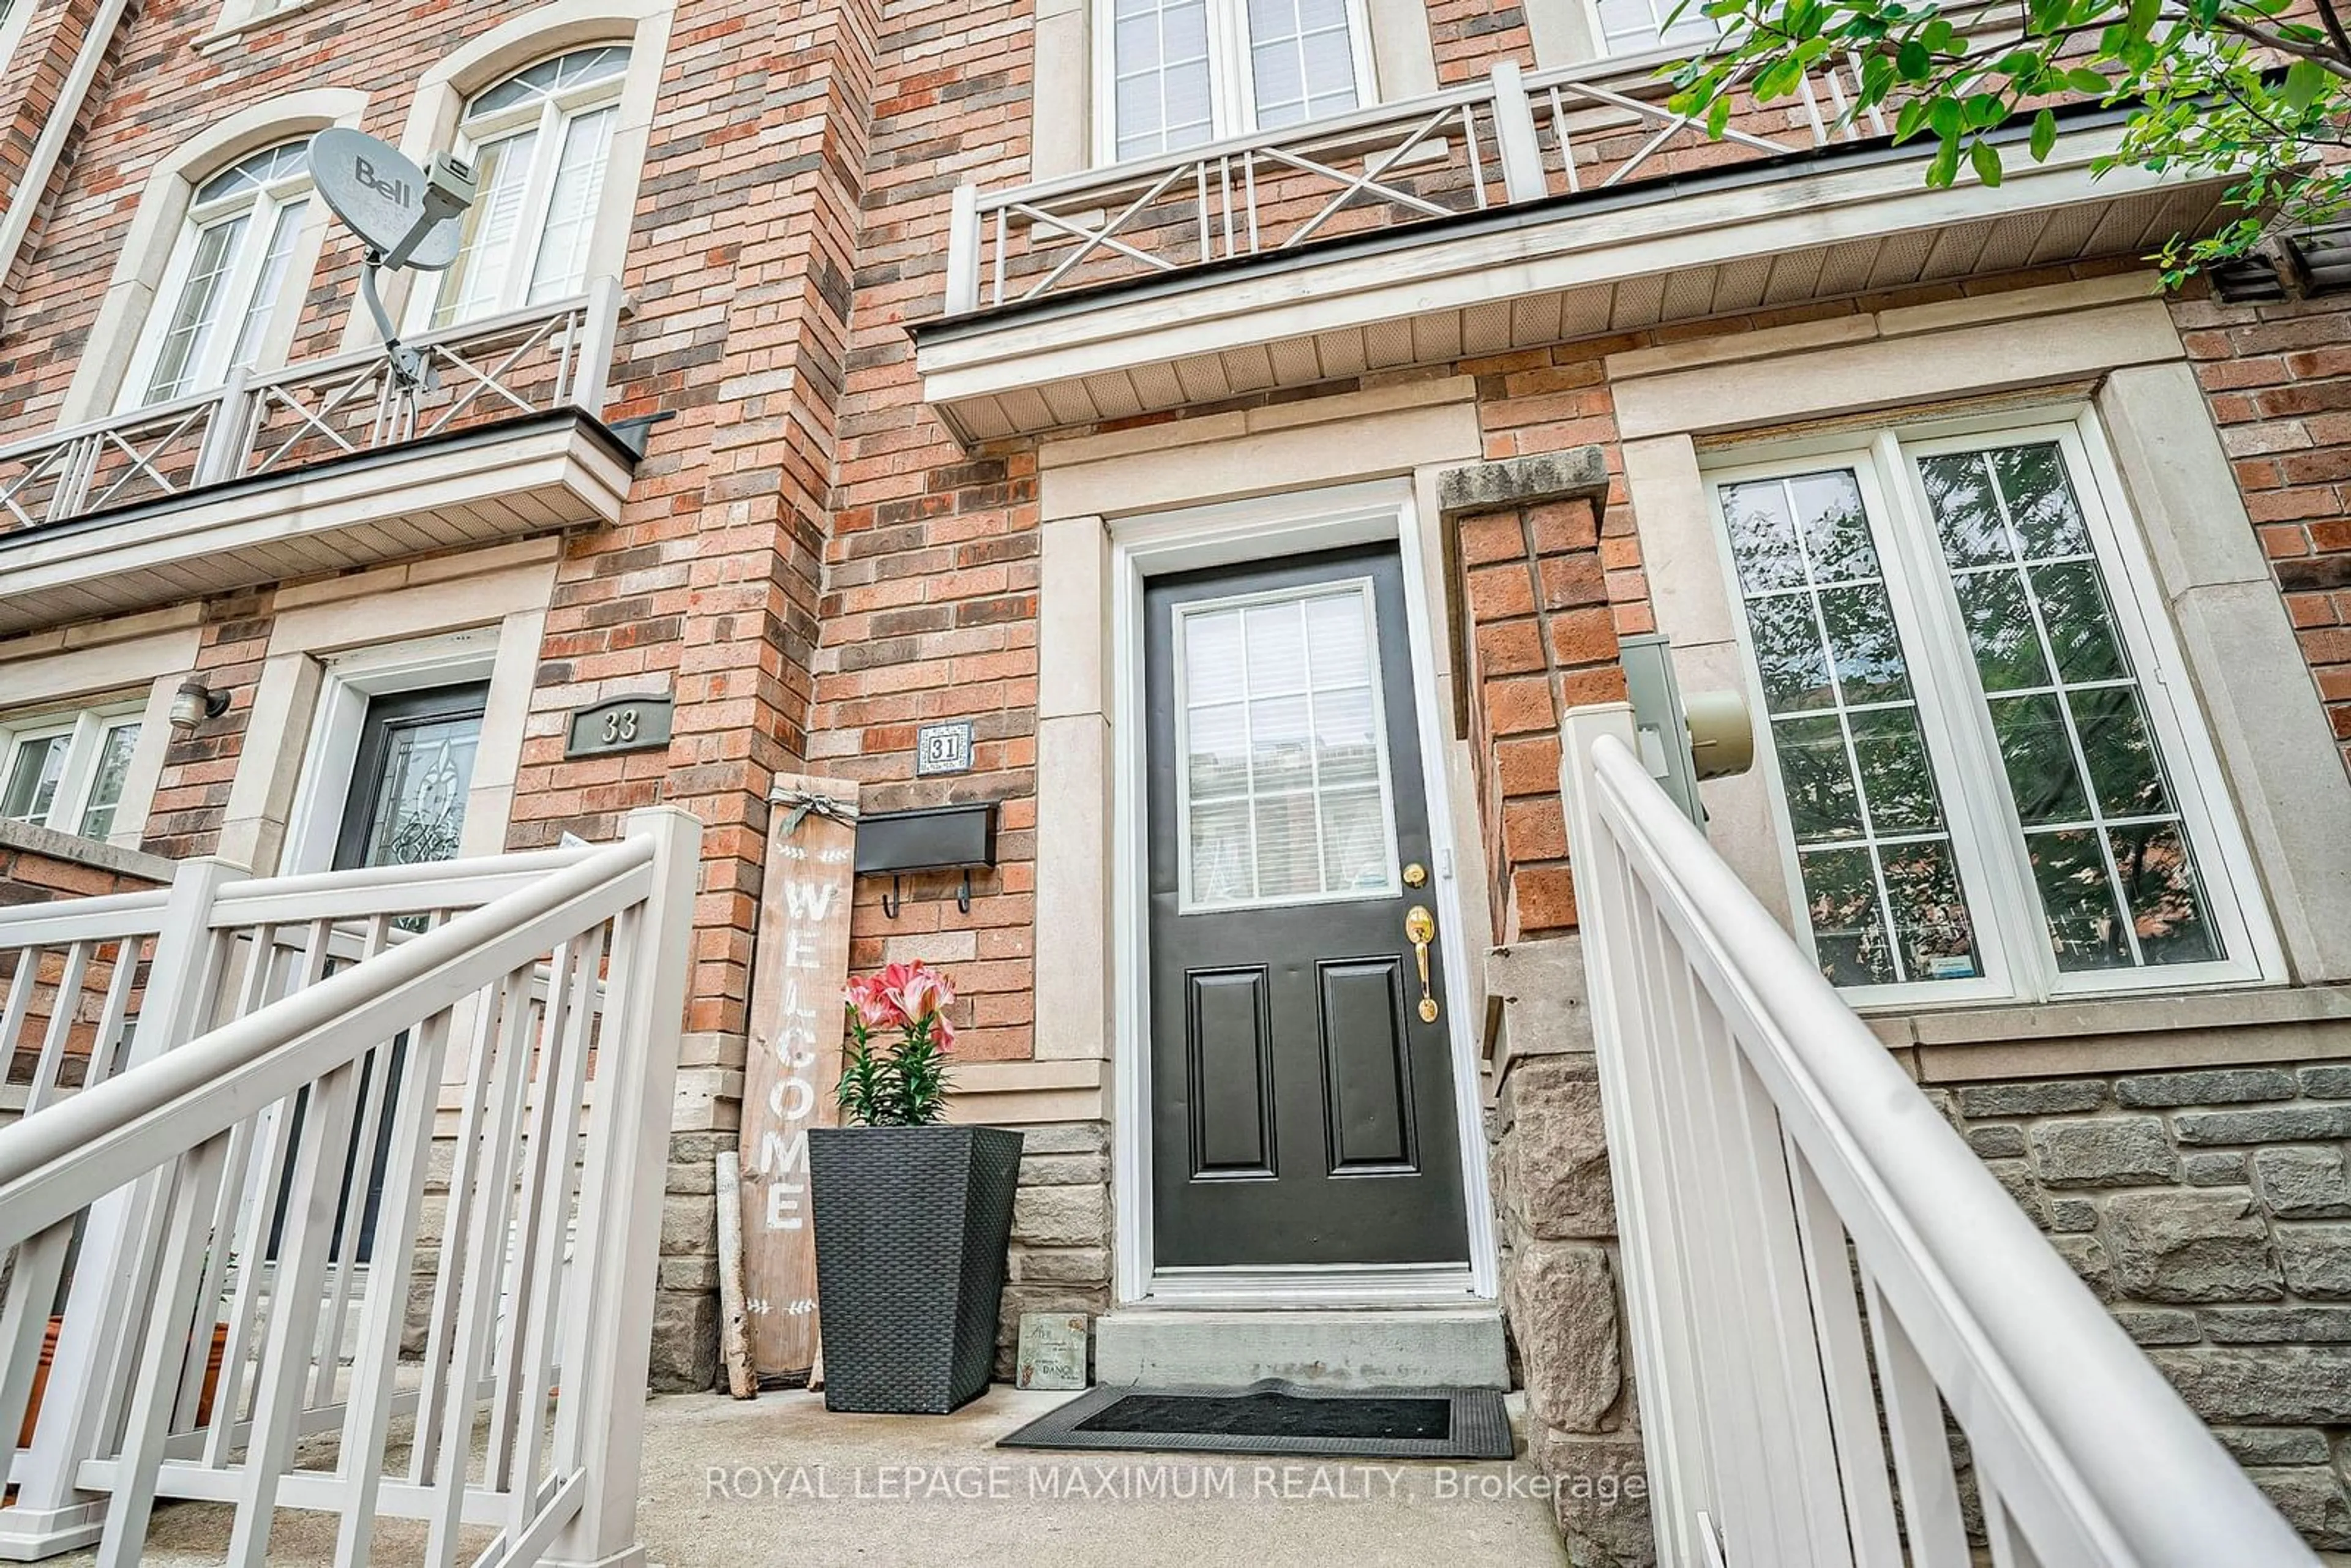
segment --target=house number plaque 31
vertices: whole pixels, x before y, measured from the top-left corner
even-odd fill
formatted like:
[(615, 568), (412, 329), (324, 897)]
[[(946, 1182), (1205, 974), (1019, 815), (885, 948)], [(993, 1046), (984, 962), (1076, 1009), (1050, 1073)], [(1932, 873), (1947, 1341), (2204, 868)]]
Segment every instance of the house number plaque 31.
[(569, 719), (565, 754), (568, 759), (667, 747), (671, 737), (673, 698), (665, 695), (615, 697), (572, 712)]

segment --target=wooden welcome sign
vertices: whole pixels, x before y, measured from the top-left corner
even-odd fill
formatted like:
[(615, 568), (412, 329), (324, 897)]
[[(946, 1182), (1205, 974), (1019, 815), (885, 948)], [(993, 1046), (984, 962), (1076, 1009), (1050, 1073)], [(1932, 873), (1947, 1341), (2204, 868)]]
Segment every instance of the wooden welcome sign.
[(752, 1365), (762, 1382), (804, 1383), (818, 1361), (819, 1324), (807, 1142), (809, 1129), (836, 1124), (834, 1091), (841, 1068), (844, 1031), (843, 989), (848, 972), (858, 786), (851, 780), (786, 774), (776, 779), (755, 949), (739, 1159), (745, 1285), (743, 1298)]

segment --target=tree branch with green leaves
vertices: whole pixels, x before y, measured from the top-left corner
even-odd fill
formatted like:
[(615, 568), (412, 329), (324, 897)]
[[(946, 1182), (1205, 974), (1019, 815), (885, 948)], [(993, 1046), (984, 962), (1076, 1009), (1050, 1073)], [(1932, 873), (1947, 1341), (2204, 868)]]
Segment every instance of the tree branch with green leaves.
[(1673, 110), (1699, 120), (1719, 139), (1746, 99), (1764, 105), (1796, 95), (1807, 74), (1830, 63), (1852, 63), (1858, 86), (1846, 111), (1848, 123), (1885, 115), (1897, 143), (1929, 138), (1936, 146), (1924, 174), (1929, 187), (1953, 185), (1963, 165), (1983, 184), (1995, 187), (2018, 152), (2044, 162), (2058, 144), (2060, 101), (2090, 99), (2125, 112), (2124, 132), (2114, 151), (2093, 161), (2095, 173), (2129, 166), (2176, 178), (2224, 179), (2231, 214), (2212, 235), (2174, 236), (2157, 257), (2173, 287), (2198, 270), (2248, 254), (2271, 235), (2335, 221), (2351, 208), (2351, 38), (2335, 0), (2021, 0), (2015, 6), (1917, 0), (1701, 0), (1724, 37), (1714, 51), (1673, 68)]

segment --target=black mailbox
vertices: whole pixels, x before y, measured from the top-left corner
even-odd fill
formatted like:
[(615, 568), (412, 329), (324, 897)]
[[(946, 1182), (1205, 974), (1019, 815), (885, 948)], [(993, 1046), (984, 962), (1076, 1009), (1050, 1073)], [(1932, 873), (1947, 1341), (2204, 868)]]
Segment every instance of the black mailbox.
[(856, 875), (891, 875), (893, 888), (883, 901), (885, 914), (894, 919), (900, 904), (898, 879), (907, 873), (955, 870), (965, 873), (956, 897), (960, 908), (968, 913), (970, 899), (970, 869), (996, 864), (998, 802), (989, 801), (860, 815), (853, 862)]

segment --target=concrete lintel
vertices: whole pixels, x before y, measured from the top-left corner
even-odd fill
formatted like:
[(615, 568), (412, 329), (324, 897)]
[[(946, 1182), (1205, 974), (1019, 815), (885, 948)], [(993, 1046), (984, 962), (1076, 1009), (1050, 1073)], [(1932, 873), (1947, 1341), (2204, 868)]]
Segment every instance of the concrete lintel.
[(1438, 479), (1440, 517), (1448, 523), (1463, 516), (1577, 497), (1604, 503), (1610, 485), (1604, 448), (1595, 444), (1560, 451), (1479, 463), (1445, 470)]

